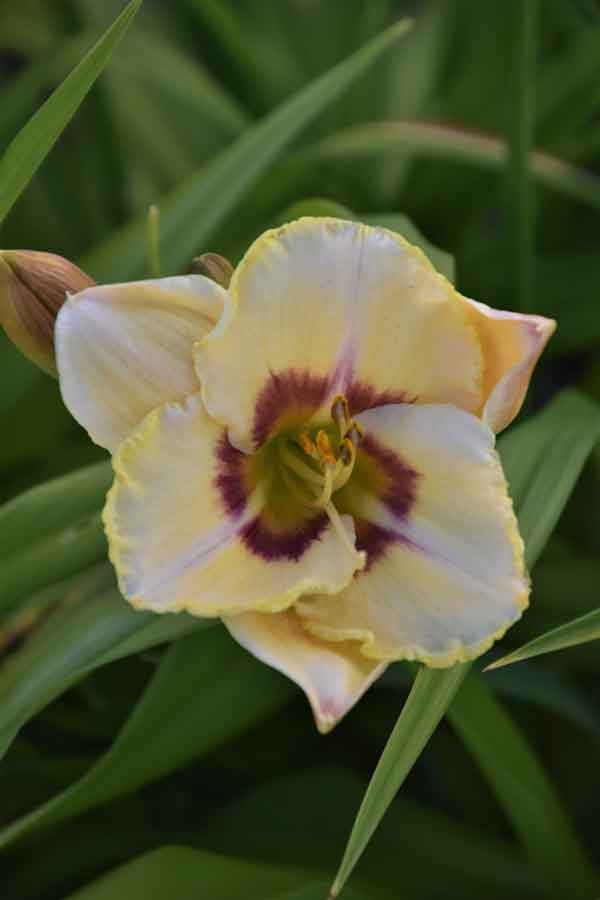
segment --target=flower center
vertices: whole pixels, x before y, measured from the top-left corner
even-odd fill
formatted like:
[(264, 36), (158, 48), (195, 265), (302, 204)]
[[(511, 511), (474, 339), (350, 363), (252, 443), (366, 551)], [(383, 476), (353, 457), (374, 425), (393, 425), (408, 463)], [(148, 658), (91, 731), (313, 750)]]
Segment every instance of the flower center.
[(340, 395), (333, 402), (331, 409), (332, 424), (328, 428), (320, 429), (313, 436), (306, 430), (294, 437), (282, 435), (277, 446), (277, 459), (282, 480), (292, 496), (305, 507), (324, 510), (346, 543), (350, 542), (332, 501), (332, 495), (347, 484), (355, 465), (358, 447), (363, 435), (360, 426), (352, 420), (346, 398)]

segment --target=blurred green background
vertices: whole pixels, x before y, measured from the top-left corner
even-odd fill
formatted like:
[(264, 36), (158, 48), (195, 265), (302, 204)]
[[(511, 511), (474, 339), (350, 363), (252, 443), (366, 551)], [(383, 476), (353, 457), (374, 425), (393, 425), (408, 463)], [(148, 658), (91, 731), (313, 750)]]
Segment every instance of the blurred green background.
[[(67, 256), (104, 281), (123, 277), (122, 262), (112, 253), (123, 226), (185, 184), (269, 112), (405, 14), (416, 16), (416, 27), (282, 151), (188, 255), (215, 250), (236, 261), (253, 238), (307, 198), (320, 199), (299, 209), (338, 211), (338, 204), (357, 216), (396, 224), (405, 215), (430, 242), (454, 255), (458, 289), (490, 305), (554, 316), (560, 325), (536, 373), (525, 415), (534, 414), (563, 387), (576, 387), (600, 402), (600, 5), (590, 0), (479, 2), (472, 0), (148, 0), (96, 85), (0, 229), (1, 246), (48, 250)], [(332, 875), (364, 789), (410, 685), (408, 674), (397, 665), (328, 738), (317, 736), (304, 699), (297, 694), (253, 727), (150, 785), (6, 851), (0, 864), (3, 900), (57, 900), (134, 855), (173, 843), (220, 854)], [(526, 860), (491, 788), (448, 723), (439, 727), (357, 870), (364, 896), (432, 900), (553, 896), (553, 890)], [(588, 855), (599, 865), (600, 768), (599, 645), (592, 643), (486, 676), (553, 780)], [(4, 825), (72, 783), (108, 748), (164, 653), (160, 647), (98, 669), (28, 724), (0, 767), (0, 824)], [(0, 6), (0, 152), (121, 10), (121, 0), (4, 0)], [(32, 485), (105, 457), (63, 409), (56, 383), (36, 370), (0, 334), (0, 495), (5, 501)], [(595, 449), (535, 570), (532, 608), (504, 641), (503, 651), (600, 605), (600, 451)], [(160, 872), (192, 865), (183, 851), (161, 851), (142, 895), (134, 884), (99, 897), (161, 897)], [(221, 897), (216, 888), (191, 881), (180, 897)], [(524, 171), (528, 134), (538, 152)], [(270, 885), (246, 896), (276, 896)], [(127, 278), (149, 274), (137, 262)], [(254, 877), (241, 867), (239, 884)]]

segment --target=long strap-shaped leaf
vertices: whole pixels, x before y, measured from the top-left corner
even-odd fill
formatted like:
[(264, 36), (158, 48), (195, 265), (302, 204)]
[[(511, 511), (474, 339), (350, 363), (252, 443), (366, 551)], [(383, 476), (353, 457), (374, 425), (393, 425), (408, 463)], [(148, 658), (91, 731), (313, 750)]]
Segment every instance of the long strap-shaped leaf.
[(106, 462), (87, 467), (28, 490), (0, 508), (0, 610), (2, 614), (44, 587), (69, 577), (96, 562), (106, 558), (106, 541), (98, 513), (113, 477), (110, 463)]
[(600, 639), (600, 608), (585, 614), (549, 631), (530, 641), (488, 666), (488, 670), (494, 669), (525, 660), (541, 655)]
[[(177, 271), (199, 252), (209, 237), (224, 220), (247, 190), (296, 136), (369, 68), (410, 29), (410, 21), (402, 20), (385, 31), (347, 59), (301, 90), (209, 163), (160, 200), (163, 261), (166, 271)], [(146, 218), (140, 218), (124, 227), (84, 259), (82, 265), (99, 279), (128, 280), (143, 273), (146, 265), (145, 232)]]
[(382, 817), (446, 711), (469, 669), (468, 663), (441, 671), (424, 668), (420, 669), (401, 714), (383, 752), (360, 807), (347, 847), (331, 891), (331, 898), (337, 897), (377, 827)]
[(85, 673), (111, 660), (179, 636), (191, 630), (204, 627), (214, 621), (194, 618), (184, 614), (163, 616), (158, 621), (154, 614), (135, 611), (113, 587), (107, 589), (105, 575), (100, 571), (97, 582), (93, 573), (84, 577), (80, 586), (70, 589), (66, 596), (67, 605), (65, 609), (53, 615), (47, 624), (29, 639), (25, 647), (0, 669), (0, 758), (4, 755), (19, 729), (48, 703), (83, 677)]
[(473, 672), (465, 681), (448, 712), (450, 721), (479, 765), (532, 862), (544, 873), (557, 896), (585, 899), (597, 895), (599, 882), (589, 866), (553, 787), (523, 735), (480, 677)]
[[(597, 436), (597, 421), (589, 412), (595, 408), (586, 398), (574, 391), (568, 391), (561, 395), (540, 415), (519, 426), (517, 435), (512, 434), (500, 441), (500, 450), (526, 547), (527, 563), (532, 567), (558, 519)], [(337, 875), (332, 888), (331, 897), (337, 897), (400, 786), (445, 712), (469, 669), (469, 664), (445, 670), (421, 670), (376, 769), (356, 819)], [(555, 440), (559, 443), (560, 452), (547, 453)], [(413, 737), (414, 722), (419, 721), (418, 743)], [(527, 447), (527, 454), (515, 453), (517, 440), (520, 446)], [(557, 440), (566, 430), (570, 435), (569, 443)], [(545, 485), (547, 494), (539, 490), (540, 482)], [(535, 539), (530, 546), (529, 540), (533, 535)], [(522, 522), (522, 510), (527, 512)]]
[[(300, 869), (217, 854), (189, 847), (177, 846), (164, 846), (144, 854), (122, 865), (69, 896), (68, 900), (144, 900), (171, 897), (181, 900), (267, 900), (322, 900), (327, 889), (322, 882), (314, 882), (315, 875), (311, 869)], [(367, 900), (366, 894), (353, 892), (348, 895), (348, 900)]]
[[(429, 121), (408, 120), (391, 122), (375, 122), (348, 128), (328, 136), (303, 153), (303, 158), (338, 160), (377, 156), (395, 158), (423, 157), (455, 160), (486, 169), (504, 170), (508, 162), (508, 145), (505, 140), (490, 133), (473, 132), (463, 128)], [(600, 209), (600, 178), (592, 172), (577, 167), (545, 152), (535, 151), (529, 155), (532, 176), (547, 187), (595, 209)]]
[(132, 0), (104, 35), (23, 128), (7, 149), (0, 163), (0, 223), (2, 222), (70, 121), (98, 77), (109, 61), (111, 56), (130, 25), (141, 4), (141, 0)]
[(131, 791), (207, 752), (234, 735), (250, 727), (285, 703), (295, 690), (292, 683), (258, 662), (235, 643), (222, 627), (184, 637), (168, 651), (149, 687), (108, 753), (79, 781), (0, 833), (0, 847), (6, 846), (35, 829), (57, 823)]

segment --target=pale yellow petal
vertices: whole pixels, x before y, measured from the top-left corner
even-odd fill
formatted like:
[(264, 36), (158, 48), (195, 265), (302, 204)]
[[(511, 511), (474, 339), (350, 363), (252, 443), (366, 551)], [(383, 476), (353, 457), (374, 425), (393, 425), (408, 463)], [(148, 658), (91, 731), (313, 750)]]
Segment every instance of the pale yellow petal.
[[(260, 518), (262, 498), (260, 490), (245, 494), (242, 485), (232, 485), (232, 472), (226, 468), (228, 450), (224, 430), (207, 416), (198, 392), (177, 403), (169, 403), (149, 414), (120, 447), (113, 459), (116, 477), (108, 498), (104, 516), (111, 560), (115, 566), (122, 592), (134, 606), (161, 612), (185, 610), (203, 617), (254, 610), (278, 610), (288, 608), (302, 592), (337, 592), (348, 583), (360, 560), (331, 526), (325, 526), (316, 539), (306, 541), (302, 552), (274, 551), (266, 537), (256, 540), (256, 524)], [(345, 517), (344, 526), (351, 544), (354, 540), (351, 520)]]
[(357, 529), (360, 547), (361, 517), (379, 530), (377, 552), (368, 557), (367, 566), (337, 598), (305, 597), (295, 606), (310, 632), (328, 640), (361, 640), (363, 653), (375, 659), (416, 659), (433, 666), (445, 666), (478, 656), (518, 618), (528, 603), (528, 580), (524, 568), (522, 543), (490, 429), (475, 417), (449, 406), (390, 406), (367, 412), (358, 417), (366, 433), (418, 474), (412, 507), (397, 515), (387, 500), (366, 494), (357, 504)]
[(452, 403), (473, 410), (480, 406), (481, 350), (475, 331), (450, 282), (436, 273), (422, 252), (391, 231), (341, 220), (304, 218), (264, 234), (253, 244), (238, 267), (229, 286), (233, 307), (214, 331), (197, 346), (196, 361), (207, 409), (216, 419), (229, 426), (232, 443), (247, 451), (266, 439), (286, 410), (319, 417), (337, 393), (347, 394), (352, 412), (403, 399)]
[(498, 310), (465, 297), (461, 297), (472, 323), (476, 329), (482, 346), (484, 362), (483, 397), (483, 419), (495, 432), (499, 432), (513, 420), (521, 408), (533, 370), (546, 344), (556, 329), (556, 321), (539, 316), (520, 314)]
[(224, 623), (234, 638), (259, 659), (281, 672), (298, 684), (309, 700), (319, 732), (326, 733), (355, 705), (369, 687), (385, 670), (386, 664), (368, 659), (359, 652), (358, 644), (351, 642), (335, 643), (323, 641), (307, 632), (302, 626), (292, 608), (282, 613), (248, 613), (223, 618)]
[(56, 322), (55, 338), (60, 384), (64, 402), (72, 414), (88, 431), (95, 442), (112, 451), (149, 411), (167, 401), (181, 398), (199, 387), (192, 360), (192, 345), (211, 329), (221, 314), (227, 294), (222, 288), (207, 278), (195, 275), (90, 288), (72, 296), (63, 306)]

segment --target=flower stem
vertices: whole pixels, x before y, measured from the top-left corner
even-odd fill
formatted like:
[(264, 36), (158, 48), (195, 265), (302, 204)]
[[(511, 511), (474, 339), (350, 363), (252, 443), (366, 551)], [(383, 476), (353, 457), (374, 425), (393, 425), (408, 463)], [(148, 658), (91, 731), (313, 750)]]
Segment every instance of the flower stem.
[(160, 255), (160, 214), (159, 207), (153, 204), (148, 208), (147, 223), (148, 257), (148, 267), (150, 278), (160, 278), (162, 271)]
[(509, 139), (509, 160), (508, 183), (510, 202), (509, 210), (510, 246), (509, 270), (514, 272), (514, 297), (513, 304), (517, 310), (532, 310), (535, 217), (530, 162), (533, 135), (534, 77), (538, 7), (538, 0), (512, 0), (513, 21), (515, 25), (512, 94), (512, 118)]

